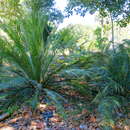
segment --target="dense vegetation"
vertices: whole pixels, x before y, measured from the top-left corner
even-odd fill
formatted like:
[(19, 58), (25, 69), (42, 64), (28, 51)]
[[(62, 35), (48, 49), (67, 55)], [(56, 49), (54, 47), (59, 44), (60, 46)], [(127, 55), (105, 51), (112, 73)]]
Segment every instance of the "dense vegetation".
[[(63, 110), (62, 105), (66, 101), (63, 94), (61, 96), (60, 90), (64, 90), (64, 86), (68, 86), (68, 90), (73, 90), (77, 92), (82, 96), (89, 97), (89, 101), (86, 97), (87, 104), (92, 111), (96, 110), (102, 120), (101, 126), (105, 126), (104, 129), (108, 126), (113, 126), (117, 119), (123, 116), (127, 116), (129, 112), (130, 90), (130, 40), (126, 39), (121, 42), (123, 43), (114, 43), (114, 33), (112, 36), (112, 41), (109, 41), (107, 33), (112, 28), (108, 23), (94, 30), (87, 28), (87, 33), (81, 25), (74, 26), (70, 26), (60, 30), (57, 29), (55, 24), (63, 20), (63, 15), (58, 9), (55, 15), (53, 6), (55, 1), (37, 0), (31, 0), (22, 2), (18, 0), (8, 0), (4, 1), (0, 1), (0, 27), (1, 31), (0, 42), (0, 110), (1, 114), (6, 113), (11, 114), (20, 108), (24, 105), (31, 105), (33, 110), (35, 110), (40, 100), (40, 96), (43, 95), (50, 99), (53, 104), (55, 103), (60, 113)], [(122, 15), (121, 8), (125, 6), (127, 7), (128, 1), (122, 0), (117, 8), (116, 0), (112, 6), (107, 3), (98, 2), (80, 3), (79, 6), (85, 9), (82, 5), (89, 7), (88, 9), (92, 11), (99, 11), (101, 17), (104, 19), (109, 15), (103, 16), (101, 14), (108, 13), (113, 14), (111, 19), (115, 19), (119, 24), (118, 15)], [(124, 17), (127, 22), (123, 21), (122, 24), (129, 25), (129, 10), (127, 9)], [(89, 38), (91, 32), (94, 32), (92, 40)], [(69, 7), (73, 7), (73, 1), (70, 1)], [(99, 5), (93, 10), (93, 4)], [(61, 16), (60, 19), (56, 19), (56, 15)], [(111, 45), (115, 45), (112, 49)], [(79, 3), (78, 1), (75, 6)]]

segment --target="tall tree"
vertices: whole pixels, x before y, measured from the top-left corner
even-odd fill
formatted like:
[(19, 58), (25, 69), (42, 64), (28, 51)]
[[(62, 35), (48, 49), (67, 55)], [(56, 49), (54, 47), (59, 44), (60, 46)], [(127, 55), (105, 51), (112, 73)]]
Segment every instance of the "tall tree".
[(114, 21), (118, 21), (118, 23), (122, 26), (126, 26), (130, 21), (130, 1), (128, 0), (69, 0), (69, 1), (68, 5), (66, 9), (69, 15), (74, 13), (73, 12), (73, 11), (77, 11), (75, 12), (82, 14), (80, 15), (85, 16), (86, 12), (88, 11), (92, 14), (96, 12), (97, 11), (99, 11), (100, 15), (102, 15), (104, 17), (109, 16), (111, 20), (111, 24), (112, 36), (111, 40), (113, 48), (113, 49), (115, 48), (114, 41)]
[[(73, 14), (73, 10), (77, 11), (76, 12), (81, 14), (82, 15), (86, 15), (84, 14), (88, 11), (92, 14), (96, 12), (97, 11), (99, 11), (102, 16), (105, 16), (110, 14), (110, 12), (112, 16), (115, 20), (116, 19), (120, 20), (124, 18), (129, 18), (130, 16), (130, 1), (128, 0), (68, 0), (68, 5), (66, 9), (70, 15), (72, 12)], [(121, 17), (119, 19), (119, 16), (123, 16)]]

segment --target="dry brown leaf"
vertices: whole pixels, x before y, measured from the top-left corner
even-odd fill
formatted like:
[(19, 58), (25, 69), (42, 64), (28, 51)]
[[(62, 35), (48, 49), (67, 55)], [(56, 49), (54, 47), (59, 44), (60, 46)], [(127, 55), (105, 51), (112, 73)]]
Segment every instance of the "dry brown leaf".
[(15, 118), (14, 118), (8, 121), (8, 123), (14, 123), (23, 117), (17, 117)]
[(53, 123), (61, 122), (62, 121), (61, 118), (53, 117), (50, 119)]
[(38, 124), (37, 122), (36, 128), (39, 129), (43, 130), (45, 127), (43, 122), (39, 122)]
[(70, 104), (64, 104), (64, 107), (68, 107), (72, 105)]
[(7, 123), (0, 123), (0, 128), (8, 125)]
[(56, 107), (54, 106), (49, 106), (48, 105), (47, 110), (55, 111), (56, 109)]
[(91, 116), (90, 118), (90, 122), (91, 122), (95, 123), (96, 121), (96, 120), (95, 116)]
[(32, 114), (32, 112), (30, 111), (28, 112), (24, 112), (23, 115), (24, 118), (27, 119), (31, 118)]
[(88, 82), (82, 81), (78, 83), (82, 84), (80, 85), (84, 85)]

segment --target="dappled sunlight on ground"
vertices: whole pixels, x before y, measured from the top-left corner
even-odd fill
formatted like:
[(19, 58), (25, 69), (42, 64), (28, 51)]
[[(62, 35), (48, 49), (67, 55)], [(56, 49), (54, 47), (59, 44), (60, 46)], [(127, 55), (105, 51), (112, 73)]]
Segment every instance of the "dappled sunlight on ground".
[[(87, 109), (84, 109), (76, 114), (71, 114), (75, 111), (75, 107), (71, 104), (66, 104), (64, 105), (66, 114), (67, 113), (70, 114), (67, 118), (68, 119), (63, 119), (57, 112), (57, 108), (53, 105), (47, 105), (46, 103), (43, 103), (39, 104), (37, 109), (34, 113), (30, 108), (24, 106), (21, 110), (8, 119), (0, 123), (0, 130), (101, 130), (99, 126), (101, 119), (98, 118), (94, 113), (90, 113)], [(125, 121), (120, 121), (122, 122), (117, 123), (117, 126), (113, 127), (113, 130), (129, 130), (130, 128), (128, 125), (124, 125), (121, 123)]]
[(6, 126), (2, 128), (0, 128), (0, 130), (16, 130), (12, 127), (10, 126)]

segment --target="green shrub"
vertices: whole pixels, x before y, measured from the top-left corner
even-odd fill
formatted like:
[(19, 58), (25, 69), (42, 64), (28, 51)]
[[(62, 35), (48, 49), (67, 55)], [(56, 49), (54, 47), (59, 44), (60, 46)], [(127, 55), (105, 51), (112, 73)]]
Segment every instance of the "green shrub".
[(0, 110), (4, 112), (6, 111), (10, 112), (10, 108), (12, 113), (12, 107), (18, 108), (17, 107), (22, 105), (25, 103), (30, 104), (35, 108), (38, 102), (40, 93), (42, 91), (46, 88), (45, 93), (49, 93), (49, 97), (54, 98), (52, 99), (56, 98), (53, 96), (51, 97), (50, 94), (56, 94), (52, 91), (48, 92), (49, 91), (46, 87), (48, 87), (48, 84), (51, 85), (53, 77), (52, 76), (62, 69), (64, 65), (65, 64), (56, 64), (56, 58), (58, 43), (52, 42), (53, 33), (48, 34), (45, 32), (47, 27), (48, 27), (48, 21), (46, 16), (42, 15), (39, 11), (35, 12), (31, 11), (32, 12), (29, 12), (25, 15), (21, 16), (18, 20), (16, 19), (8, 23), (4, 23), (0, 25), (0, 27), (6, 35), (5, 36), (0, 38), (0, 54), (3, 58), (3, 64), (1, 64), (0, 69)]

